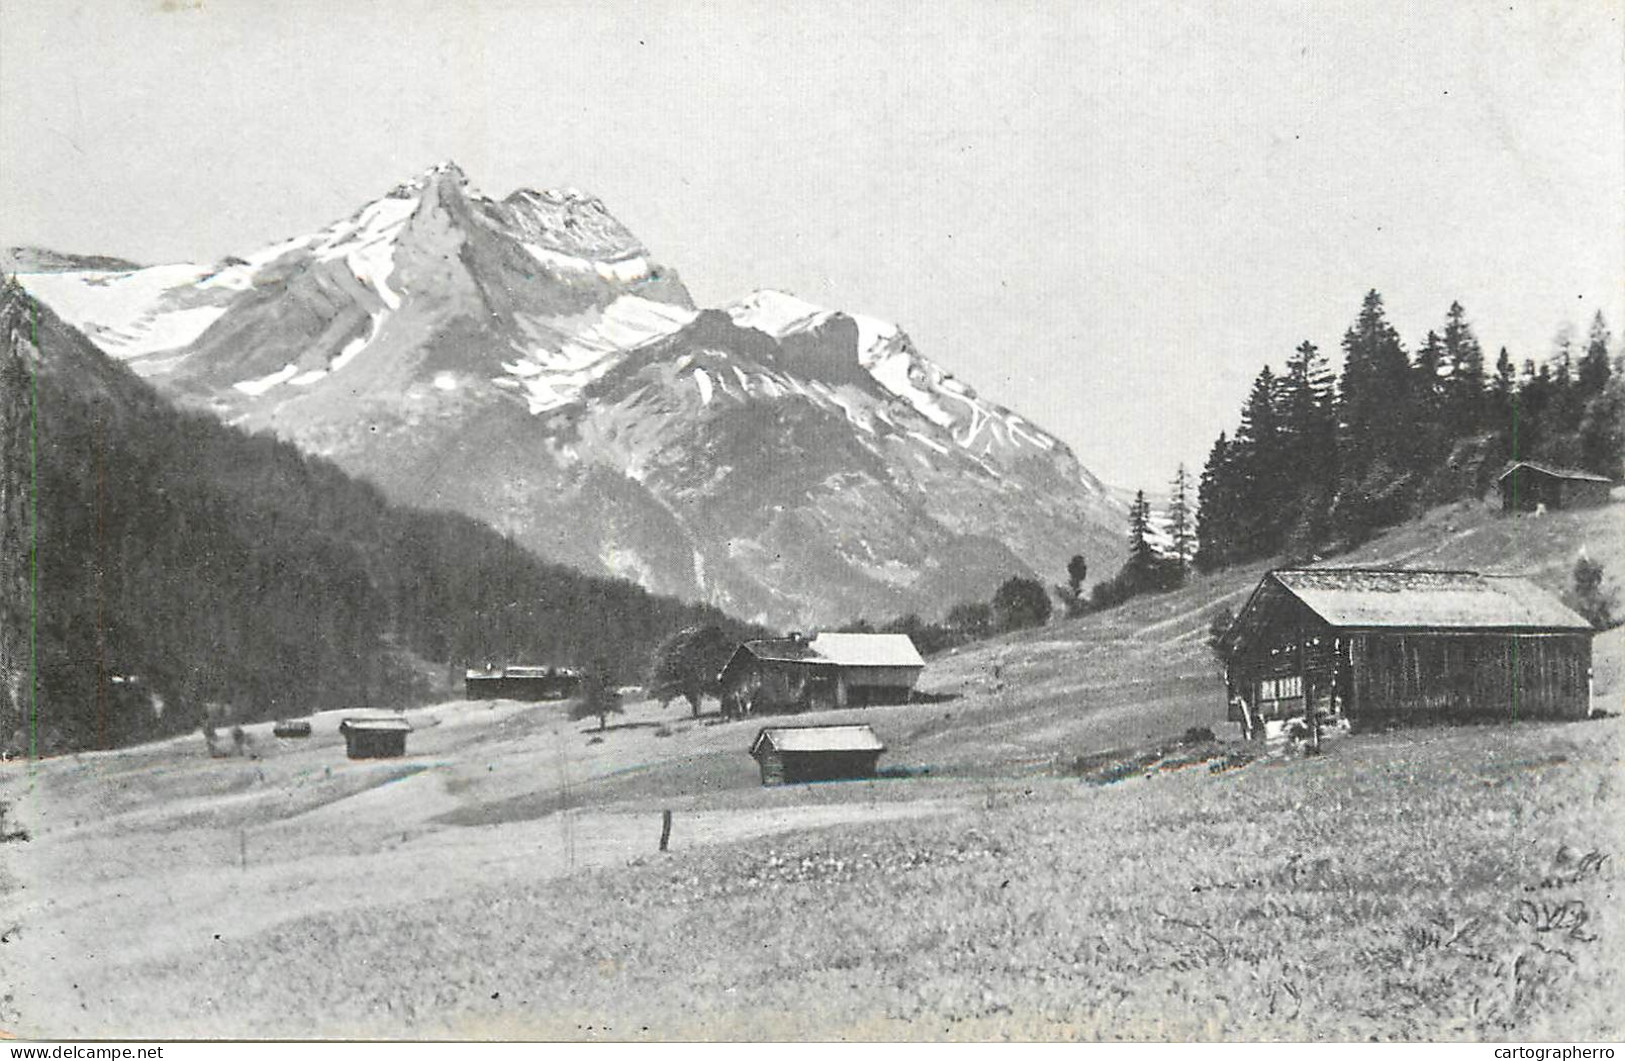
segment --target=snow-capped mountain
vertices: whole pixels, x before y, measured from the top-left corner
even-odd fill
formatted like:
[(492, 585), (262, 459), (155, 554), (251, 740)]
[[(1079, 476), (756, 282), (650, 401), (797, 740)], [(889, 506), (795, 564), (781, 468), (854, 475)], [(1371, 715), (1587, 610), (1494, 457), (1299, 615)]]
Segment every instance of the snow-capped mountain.
[(958, 599), (983, 599), (1008, 575), (1034, 573), (1055, 582), (1072, 552), (1086, 552), (1108, 571), (1122, 550), (1123, 508), (1057, 439), (975, 391), (920, 354), (895, 324), (817, 307), (782, 292), (760, 291), (720, 309), (696, 309), (684, 286), (593, 198), (575, 191), (517, 192), (498, 202), (473, 191), (454, 164), (435, 167), (330, 227), (225, 262), (125, 269), (59, 267), (20, 273), (23, 284), (104, 349), (177, 399), (251, 429), (269, 429), (377, 481), (395, 500), (461, 510), (487, 520), (549, 559), (636, 578), (652, 589), (711, 601), (746, 618), (808, 624), (919, 611), (931, 616)]

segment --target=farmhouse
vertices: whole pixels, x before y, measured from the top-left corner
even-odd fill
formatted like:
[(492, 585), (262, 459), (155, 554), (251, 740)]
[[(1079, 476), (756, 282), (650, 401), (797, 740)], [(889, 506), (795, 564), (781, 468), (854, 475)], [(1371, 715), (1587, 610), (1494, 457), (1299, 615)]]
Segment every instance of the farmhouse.
[(1548, 509), (1558, 509), (1602, 505), (1608, 503), (1613, 483), (1609, 478), (1586, 471), (1558, 468), (1521, 460), (1513, 465), (1497, 479), (1504, 511), (1534, 511), (1543, 506)]
[(340, 724), (339, 731), (345, 737), (347, 756), (352, 759), (385, 758), (405, 756), (406, 738), (412, 727), (406, 719), (401, 717), (369, 717), (365, 718), (346, 718)]
[(510, 665), (500, 669), (466, 670), (465, 675), (465, 694), (470, 700), (507, 699), (535, 701), (565, 699), (573, 695), (579, 686), (580, 676), (574, 669), (558, 667)]
[(1230, 705), (1229, 718), (1251, 735), (1260, 735), (1268, 722), (1307, 716), (1343, 718), (1355, 724), (1391, 719), (1481, 716), (1579, 718), (1590, 714), (1591, 628), (1586, 620), (1525, 579), (1460, 571), (1326, 568), (1270, 571), (1220, 639)]
[(869, 778), (875, 776), (878, 757), (886, 748), (868, 725), (833, 725), (829, 726), (771, 727), (761, 729), (751, 747), (751, 755), (758, 761), (763, 785), (790, 784), (817, 781)]
[(815, 709), (906, 702), (925, 664), (907, 634), (821, 634), (807, 638), (795, 633), (788, 638), (746, 642), (737, 649), (719, 675), (723, 701), (739, 712)]

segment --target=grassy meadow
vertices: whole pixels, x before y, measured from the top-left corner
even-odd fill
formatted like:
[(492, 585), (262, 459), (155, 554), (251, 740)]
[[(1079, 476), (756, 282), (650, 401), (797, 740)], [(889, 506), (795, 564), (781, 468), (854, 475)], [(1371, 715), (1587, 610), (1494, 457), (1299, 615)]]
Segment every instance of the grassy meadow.
[[(1050, 1039), (1608, 1039), (1621, 1037), (1620, 766), (1625, 630), (1597, 638), (1598, 719), (1407, 730), (1335, 738), (1321, 755), (1238, 755), (1235, 742), (1162, 760), (1141, 753), (1200, 725), (1231, 737), (1205, 631), (1216, 608), (1240, 606), (1259, 571), (1242, 569), (1109, 612), (976, 645), (930, 660), (927, 703), (802, 717), (803, 722), (863, 719), (888, 743), (880, 781), (762, 789), (746, 751), (756, 725), (687, 718), (686, 706), (635, 702), (602, 733), (551, 705), (456, 702), (416, 711), (406, 760), (347, 762), (330, 713), (305, 742), (248, 727), (248, 757), (210, 758), (201, 737), (0, 768), (0, 793), (33, 838), (0, 846), (0, 1029), (26, 1036)], [(1350, 561), (1531, 570), (1555, 586), (1582, 544), (1617, 576), (1625, 567), (1625, 517), (1620, 507), (1530, 520), (1457, 507), (1377, 540)], [(661, 809), (676, 814), (671, 852), (655, 852)], [(1109, 773), (1075, 770), (1079, 760), (1135, 764)]]

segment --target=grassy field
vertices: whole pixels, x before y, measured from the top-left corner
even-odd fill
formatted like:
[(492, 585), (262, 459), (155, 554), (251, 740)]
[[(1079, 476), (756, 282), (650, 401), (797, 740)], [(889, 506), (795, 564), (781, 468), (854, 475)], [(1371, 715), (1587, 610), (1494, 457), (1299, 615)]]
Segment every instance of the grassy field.
[[(813, 716), (805, 721), (863, 718), (885, 739), (897, 780), (761, 789), (745, 749), (756, 729), (637, 702), (602, 735), (551, 706), (460, 702), (416, 711), (407, 760), (349, 763), (330, 714), (308, 741), (280, 741), (250, 726), (250, 757), (209, 759), (201, 737), (2, 768), (0, 791), (34, 839), (0, 846), (0, 1028), (25, 1035), (737, 1038), (1619, 1038), (1622, 917), (1618, 895), (1620, 718), (1371, 734), (1333, 740), (1321, 757), (1272, 756), (1227, 770), (1223, 758), (1098, 785), (1069, 772), (1078, 756), (1133, 752), (1202, 725), (1223, 731), (1221, 692), (1203, 640), (1213, 609), (1239, 605), (1258, 573), (1241, 570), (1103, 614), (933, 658), (926, 683), (937, 702)], [(1533, 571), (1555, 586), (1582, 544), (1614, 573), (1624, 570), (1625, 527), (1614, 509), (1507, 521), (1479, 509), (1450, 510), (1374, 543), (1354, 559)], [(1620, 712), (1625, 631), (1598, 638), (1598, 704)], [(672, 852), (656, 854), (660, 810), (675, 810)]]

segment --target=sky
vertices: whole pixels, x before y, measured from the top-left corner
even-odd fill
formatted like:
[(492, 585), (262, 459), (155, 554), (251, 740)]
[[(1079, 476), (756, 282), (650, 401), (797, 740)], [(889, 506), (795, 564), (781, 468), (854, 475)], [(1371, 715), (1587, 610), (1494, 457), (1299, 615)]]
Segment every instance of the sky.
[(1368, 289), (1377, 289), (1411, 348), (1460, 300), (1486, 349), (1543, 358), (1564, 324), (1583, 330), (1597, 310), (1625, 332), (1625, 1), (1221, 3), (1108, 0), (1085, 4), (964, 0), (788, 3), (459, 0), (6, 0), (0, 11), (0, 241), (150, 261), (212, 261), (326, 225), (434, 163), (454, 159), (485, 194), (568, 185), (592, 192), (709, 306), (767, 287), (901, 324), (927, 357), (1066, 440), (1094, 472), (1118, 486), (1162, 489), (1180, 461), (1198, 469), (1217, 432), (1233, 428), (1252, 376), (1308, 339), (1333, 352)]

